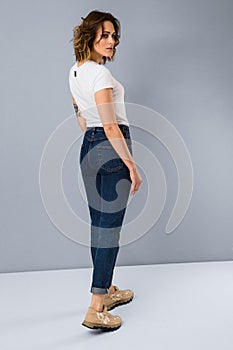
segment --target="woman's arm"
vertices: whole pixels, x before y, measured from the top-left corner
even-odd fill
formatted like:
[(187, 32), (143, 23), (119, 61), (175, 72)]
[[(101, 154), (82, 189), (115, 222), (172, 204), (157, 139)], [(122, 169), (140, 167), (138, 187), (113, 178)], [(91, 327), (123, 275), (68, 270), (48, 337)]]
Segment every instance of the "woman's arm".
[(95, 94), (95, 99), (97, 107), (103, 126), (105, 133), (107, 137), (118, 154), (129, 169), (135, 168), (136, 166), (134, 161), (129, 150), (123, 135), (120, 129), (116, 120), (114, 105), (113, 103), (112, 88), (107, 88), (97, 91)]
[(142, 182), (142, 179), (138, 171), (135, 163), (128, 148), (127, 144), (123, 135), (118, 125), (116, 118), (114, 105), (113, 100), (112, 92), (112, 88), (106, 88), (95, 92), (95, 99), (97, 107), (105, 133), (108, 139), (116, 151), (128, 168), (130, 172), (131, 182), (132, 180), (131, 194), (135, 194)]
[(86, 131), (86, 122), (85, 118), (82, 117), (81, 112), (79, 109), (73, 96), (72, 95), (72, 100), (74, 108), (78, 123), (80, 127), (84, 134)]

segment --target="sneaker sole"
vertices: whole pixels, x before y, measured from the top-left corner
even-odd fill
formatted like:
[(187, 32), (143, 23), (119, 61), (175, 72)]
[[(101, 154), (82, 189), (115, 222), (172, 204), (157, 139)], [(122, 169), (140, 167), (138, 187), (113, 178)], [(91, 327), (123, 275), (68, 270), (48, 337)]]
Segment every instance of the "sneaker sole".
[(107, 311), (113, 310), (115, 307), (123, 305), (130, 303), (133, 299), (133, 296), (132, 298), (126, 301), (123, 301), (122, 303), (122, 301), (115, 304), (111, 306), (107, 306)]
[(119, 329), (121, 327), (121, 323), (119, 326), (114, 327), (108, 326), (98, 325), (85, 321), (84, 322), (83, 320), (82, 325), (90, 329), (101, 329), (103, 331), (113, 331)]

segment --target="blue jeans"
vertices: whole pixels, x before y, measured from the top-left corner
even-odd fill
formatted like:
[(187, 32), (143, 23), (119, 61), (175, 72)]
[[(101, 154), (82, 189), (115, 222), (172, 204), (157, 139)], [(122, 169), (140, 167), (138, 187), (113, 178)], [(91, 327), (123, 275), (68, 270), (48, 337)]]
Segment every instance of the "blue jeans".
[[(108, 289), (111, 285), (116, 260), (119, 249), (119, 244), (120, 232), (124, 217), (131, 186), (131, 182), (129, 170), (112, 146), (105, 133), (103, 127), (91, 127), (86, 129), (81, 147), (79, 161), (87, 198), (91, 221), (91, 253), (93, 265), (93, 269), (92, 282), (90, 292), (97, 294), (104, 294), (108, 293)], [(132, 156), (132, 144), (128, 125), (118, 124), (121, 130)]]

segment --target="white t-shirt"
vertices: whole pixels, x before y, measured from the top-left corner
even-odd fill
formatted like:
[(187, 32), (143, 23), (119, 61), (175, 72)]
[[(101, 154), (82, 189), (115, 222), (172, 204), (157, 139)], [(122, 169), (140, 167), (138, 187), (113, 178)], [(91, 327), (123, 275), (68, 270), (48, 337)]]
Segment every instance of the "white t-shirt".
[(110, 87), (113, 88), (113, 100), (115, 109), (116, 119), (118, 124), (124, 124), (130, 126), (126, 115), (126, 111), (124, 101), (124, 93), (125, 91), (123, 85), (113, 77), (111, 73), (107, 67), (92, 60), (88, 60), (79, 67), (77, 66), (77, 62), (70, 68), (69, 77), (69, 82), (70, 90), (82, 115), (86, 120), (86, 127), (103, 126), (99, 115), (94, 96), (94, 93), (99, 90)]

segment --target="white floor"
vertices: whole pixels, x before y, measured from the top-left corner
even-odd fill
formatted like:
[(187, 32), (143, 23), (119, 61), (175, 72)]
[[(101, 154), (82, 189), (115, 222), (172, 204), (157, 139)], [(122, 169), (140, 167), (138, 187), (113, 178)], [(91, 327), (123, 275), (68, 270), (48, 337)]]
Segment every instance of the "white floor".
[(114, 283), (123, 289), (127, 288), (134, 289), (135, 297), (131, 303), (117, 307), (110, 313), (120, 315), (123, 320), (121, 328), (113, 332), (106, 333), (99, 330), (91, 330), (81, 325), (91, 299), (91, 293), (89, 292), (92, 269), (58, 270), (41, 272), (9, 273), (0, 275), (0, 350), (63, 350), (134, 349), (149, 348), (159, 350), (233, 350), (233, 262), (209, 262), (207, 263), (189, 263), (115, 267)]

